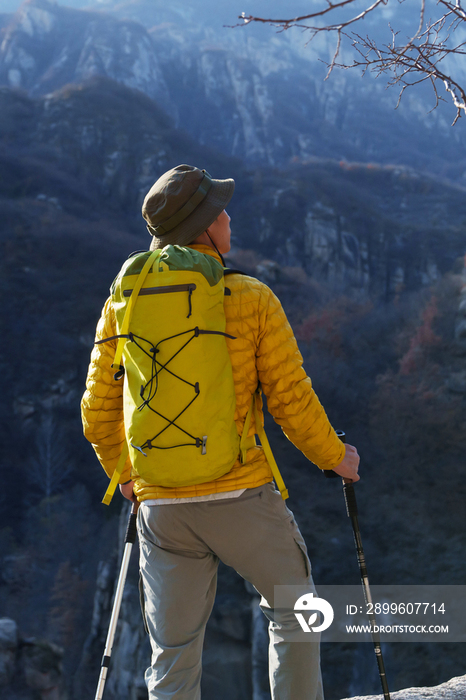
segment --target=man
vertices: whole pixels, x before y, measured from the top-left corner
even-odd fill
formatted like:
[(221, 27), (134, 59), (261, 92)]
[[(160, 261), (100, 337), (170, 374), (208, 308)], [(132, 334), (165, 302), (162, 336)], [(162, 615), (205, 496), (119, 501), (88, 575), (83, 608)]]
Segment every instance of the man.
[[(139, 501), (138, 522), (141, 574), (143, 583), (146, 621), (152, 644), (152, 664), (145, 674), (150, 699), (200, 700), (201, 659), (204, 630), (215, 600), (217, 563), (221, 560), (253, 585), (261, 595), (261, 609), (269, 620), (269, 670), (272, 700), (323, 700), (318, 643), (293, 643), (288, 640), (298, 626), (294, 616), (273, 608), (274, 585), (306, 586), (314, 591), (306, 546), (292, 514), (274, 485), (271, 468), (261, 447), (251, 446), (244, 461), (238, 458), (230, 471), (213, 481), (197, 485), (167, 488), (132, 476), (129, 459), (119, 480), (123, 497)], [(240, 436), (259, 383), (267, 398), (268, 409), (289, 439), (318, 467), (335, 471), (341, 476), (357, 482), (359, 457), (354, 447), (340, 443), (303, 369), (301, 355), (279, 300), (265, 284), (246, 275), (232, 274), (227, 279), (229, 293), (224, 299), (228, 350), (231, 358), (236, 398), (235, 424)], [(151, 250), (171, 245), (187, 246), (222, 263), (222, 255), (230, 251), (230, 218), (225, 210), (234, 191), (234, 180), (215, 180), (197, 168), (182, 164), (164, 174), (152, 187), (143, 203), (143, 214), (152, 237)], [(124, 444), (123, 408), (123, 387), (112, 378), (116, 340), (94, 346), (82, 408), (84, 429), (109, 477), (114, 471)], [(117, 336), (114, 305), (110, 296), (98, 325), (96, 341)], [(249, 437), (260, 432), (253, 415), (248, 433)]]

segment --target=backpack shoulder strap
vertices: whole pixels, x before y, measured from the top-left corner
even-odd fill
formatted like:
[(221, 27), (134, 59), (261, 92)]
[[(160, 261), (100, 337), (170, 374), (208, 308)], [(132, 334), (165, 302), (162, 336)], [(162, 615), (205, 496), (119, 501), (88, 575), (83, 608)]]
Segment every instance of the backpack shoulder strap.
[(128, 336), (129, 326), (133, 309), (137, 299), (139, 292), (150, 269), (160, 256), (162, 249), (158, 249), (153, 251), (146, 261), (137, 279), (130, 297), (125, 313), (121, 329), (117, 347), (112, 367), (113, 368), (117, 367), (121, 371), (123, 368), (121, 361), (124, 346)]
[[(137, 299), (139, 292), (148, 273), (151, 267), (157, 260), (162, 250), (157, 249), (149, 256), (142, 269), (136, 281), (126, 309), (115, 355), (112, 365), (113, 368), (118, 367), (121, 373), (123, 369), (121, 362), (122, 355), (125, 343), (128, 337), (129, 326), (133, 309)], [(129, 452), (127, 441), (125, 439), (117, 465), (103, 499), (102, 503), (109, 505), (111, 501), (122, 473), (124, 469)]]
[(234, 274), (234, 273), (239, 274), (245, 275), (248, 274), (238, 269), (224, 268), (223, 272), (225, 277), (225, 275)]
[[(254, 394), (247, 414), (240, 441), (240, 458), (242, 463), (245, 463), (247, 450), (256, 445), (255, 438), (248, 438), (248, 434), (252, 416), (254, 412), (256, 430), (258, 435), (276, 484), (284, 500), (288, 498), (289, 494), (282, 477), (270, 446), (264, 427), (260, 418), (258, 406), (260, 400), (261, 390), (259, 385)], [(247, 273), (237, 269), (224, 268), (224, 276), (235, 273), (243, 275), (247, 275)]]

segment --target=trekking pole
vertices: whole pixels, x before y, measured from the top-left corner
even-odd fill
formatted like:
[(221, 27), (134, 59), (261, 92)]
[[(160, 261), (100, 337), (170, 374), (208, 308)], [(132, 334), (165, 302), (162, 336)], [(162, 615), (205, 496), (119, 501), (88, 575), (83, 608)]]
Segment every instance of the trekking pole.
[(112, 650), (124, 589), (131, 553), (133, 544), (135, 543), (137, 535), (137, 530), (136, 521), (139, 504), (136, 500), (132, 505), (127, 527), (125, 538), (125, 545), (115, 597), (103, 656), (101, 664), (101, 668), (98, 685), (96, 691), (95, 700), (101, 700), (103, 694), (109, 666)]
[[(372, 631), (371, 635), (373, 643), (383, 692), (384, 700), (390, 700), (390, 695), (385, 670), (379, 633), (375, 632), (376, 619), (373, 611), (373, 605), (365, 559), (362, 543), (358, 520), (358, 513), (356, 499), (353, 482), (349, 479), (342, 478), (347, 513), (351, 520), (359, 567), (366, 605), (369, 611), (369, 617)], [(328, 478), (335, 478), (339, 476), (332, 470), (324, 470), (324, 475)], [(343, 443), (347, 442), (344, 431), (336, 431), (338, 436)]]

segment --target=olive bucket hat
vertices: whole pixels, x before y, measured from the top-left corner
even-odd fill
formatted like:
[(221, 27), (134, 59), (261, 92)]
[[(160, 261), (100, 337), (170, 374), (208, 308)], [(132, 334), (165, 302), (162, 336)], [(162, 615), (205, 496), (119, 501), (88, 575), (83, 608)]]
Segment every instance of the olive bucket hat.
[(163, 174), (154, 184), (144, 199), (142, 210), (142, 214), (147, 223), (147, 228), (153, 237), (151, 250), (162, 248), (167, 245), (188, 245), (208, 228), (225, 208), (233, 195), (235, 184), (233, 179), (219, 180), (214, 179), (205, 171), (183, 163)]

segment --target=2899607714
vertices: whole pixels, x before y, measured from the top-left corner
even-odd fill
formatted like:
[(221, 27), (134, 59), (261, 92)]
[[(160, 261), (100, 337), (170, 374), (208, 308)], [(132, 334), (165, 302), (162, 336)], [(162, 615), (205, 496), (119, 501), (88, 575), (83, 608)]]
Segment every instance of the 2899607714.
[(353, 615), (364, 612), (368, 615), (393, 614), (419, 615), (434, 614), (445, 614), (445, 604), (429, 603), (415, 603), (411, 602), (405, 603), (401, 602), (399, 603), (393, 602), (391, 603), (386, 602), (382, 603), (366, 603), (366, 609), (364, 610), (359, 606), (350, 604), (346, 605), (346, 614)]

